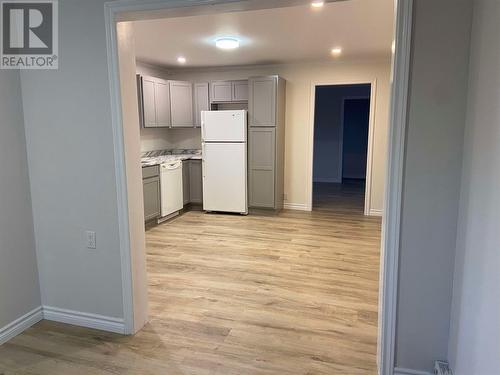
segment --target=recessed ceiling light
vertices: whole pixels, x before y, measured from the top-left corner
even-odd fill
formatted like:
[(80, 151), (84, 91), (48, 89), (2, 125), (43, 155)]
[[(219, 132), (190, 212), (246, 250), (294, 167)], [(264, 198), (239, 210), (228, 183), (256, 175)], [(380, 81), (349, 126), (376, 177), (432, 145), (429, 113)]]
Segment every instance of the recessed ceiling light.
[(331, 53), (332, 55), (337, 56), (341, 54), (342, 52), (342, 48), (340, 47), (334, 47), (336, 48), (332, 48)]
[(311, 6), (314, 8), (320, 8), (324, 6), (324, 1), (320, 0), (315, 0), (311, 2)]
[(230, 37), (224, 37), (216, 40), (216, 47), (220, 49), (230, 50), (233, 49), (239, 48), (240, 44), (240, 42), (238, 39)]
[(187, 60), (185, 57), (181, 56), (180, 55), (177, 59), (177, 62), (181, 64), (185, 64)]

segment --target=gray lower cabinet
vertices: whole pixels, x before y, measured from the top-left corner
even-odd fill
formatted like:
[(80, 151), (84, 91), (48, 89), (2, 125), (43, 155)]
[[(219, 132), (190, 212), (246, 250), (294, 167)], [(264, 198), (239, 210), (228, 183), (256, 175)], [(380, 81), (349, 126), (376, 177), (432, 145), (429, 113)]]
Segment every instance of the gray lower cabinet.
[(183, 195), (184, 205), (191, 203), (197, 204), (201, 204), (203, 201), (202, 176), (202, 164), (201, 160), (184, 160), (183, 163)]
[(202, 173), (202, 160), (190, 160), (190, 202), (193, 203), (199, 204), (203, 203), (203, 191), (202, 178), (203, 180)]
[(144, 210), (144, 216), (146, 222), (157, 218), (161, 215), (161, 194), (160, 185), (159, 166), (152, 166), (150, 167), (143, 167), (143, 188)]
[(277, 76), (268, 76), (266, 77), (253, 77), (249, 79), (249, 122), (248, 145), (249, 149), (248, 180), (249, 208), (265, 208), (278, 210), (284, 207), (284, 180), (285, 114), (285, 94), (286, 84), (284, 80)]
[(275, 188), (276, 146), (276, 128), (250, 128), (249, 133), (249, 202), (250, 207), (275, 208)]
[(183, 204), (185, 205), (189, 203), (190, 203), (190, 160), (184, 160), (183, 163)]

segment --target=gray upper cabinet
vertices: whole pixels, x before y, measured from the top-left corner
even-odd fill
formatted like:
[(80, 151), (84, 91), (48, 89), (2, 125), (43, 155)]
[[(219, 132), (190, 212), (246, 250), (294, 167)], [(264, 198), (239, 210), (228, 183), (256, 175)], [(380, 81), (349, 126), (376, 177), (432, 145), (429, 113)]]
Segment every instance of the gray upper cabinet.
[(213, 81), (211, 84), (211, 102), (232, 102), (232, 81)]
[(165, 127), (170, 127), (170, 97), (168, 81), (153, 77), (137, 75), (138, 94), (139, 106), (140, 122), (142, 126), (146, 128)]
[(241, 102), (248, 101), (248, 80), (241, 80), (239, 81), (232, 81), (232, 101), (234, 101)]
[(155, 93), (156, 115), (156, 127), (169, 127), (171, 124), (170, 99), (170, 91), (168, 82), (164, 81), (157, 81), (155, 84)]
[(215, 81), (211, 82), (211, 102), (215, 103), (245, 102), (248, 101), (248, 80), (229, 80), (227, 81)]
[(169, 81), (170, 85), (170, 100), (171, 122), (171, 127), (190, 127), (194, 126), (193, 111), (193, 86), (191, 82), (177, 81)]
[(209, 89), (209, 83), (195, 83), (194, 86), (194, 127), (201, 127), (201, 111), (206, 111), (210, 110)]
[(138, 97), (139, 103), (139, 108), (140, 120), (141, 126), (146, 127), (156, 127), (155, 92), (155, 84), (153, 80), (149, 79), (149, 77), (142, 77), (138, 74), (137, 77)]
[(268, 77), (255, 77), (249, 79), (249, 109), (248, 118), (250, 127), (275, 127), (276, 125), (277, 95), (278, 77), (274, 76)]

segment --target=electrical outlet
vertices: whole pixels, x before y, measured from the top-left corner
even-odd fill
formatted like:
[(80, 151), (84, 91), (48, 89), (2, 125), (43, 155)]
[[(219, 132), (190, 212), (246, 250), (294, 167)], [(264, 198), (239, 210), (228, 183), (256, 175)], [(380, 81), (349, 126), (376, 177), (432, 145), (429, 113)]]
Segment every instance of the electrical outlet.
[(86, 232), (86, 236), (87, 248), (90, 249), (96, 249), (96, 232), (92, 231), (88, 231)]

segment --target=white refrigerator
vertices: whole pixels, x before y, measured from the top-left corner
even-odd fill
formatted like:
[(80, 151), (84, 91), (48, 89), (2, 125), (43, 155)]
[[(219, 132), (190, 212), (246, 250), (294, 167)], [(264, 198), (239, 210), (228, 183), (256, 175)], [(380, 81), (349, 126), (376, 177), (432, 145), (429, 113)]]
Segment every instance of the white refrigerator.
[(244, 214), (248, 214), (247, 185), (247, 110), (237, 110), (235, 111), (202, 111), (201, 115), (202, 137), (203, 205), (204, 211), (228, 212)]

